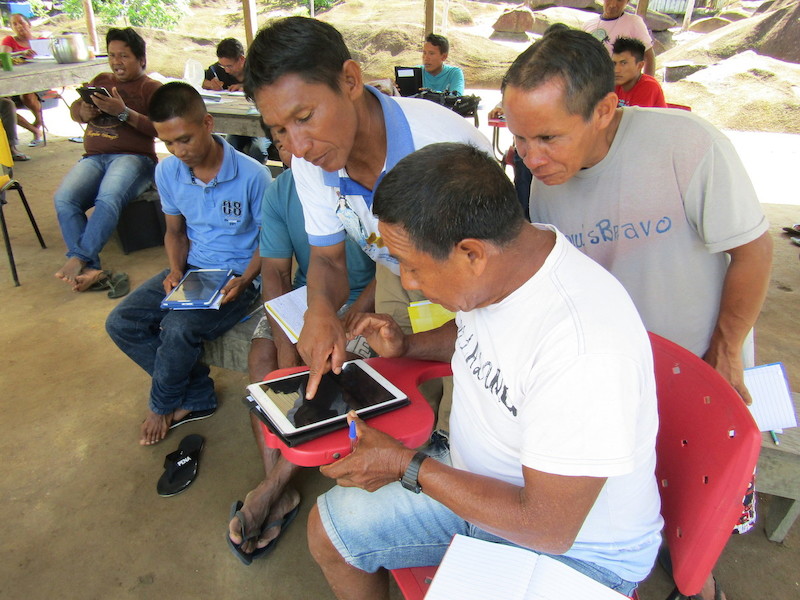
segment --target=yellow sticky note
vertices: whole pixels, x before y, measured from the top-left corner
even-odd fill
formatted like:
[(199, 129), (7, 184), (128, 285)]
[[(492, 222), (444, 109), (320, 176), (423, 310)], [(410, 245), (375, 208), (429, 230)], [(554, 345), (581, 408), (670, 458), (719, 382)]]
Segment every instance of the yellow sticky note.
[(415, 334), (437, 328), (455, 318), (455, 314), (438, 304), (426, 300), (411, 303), (408, 308), (408, 312), (411, 322), (412, 329)]

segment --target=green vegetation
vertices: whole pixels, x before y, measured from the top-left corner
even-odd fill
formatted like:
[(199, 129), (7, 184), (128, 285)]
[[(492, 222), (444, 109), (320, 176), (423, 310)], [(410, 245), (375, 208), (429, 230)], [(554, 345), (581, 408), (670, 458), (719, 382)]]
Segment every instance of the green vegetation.
[[(115, 24), (121, 21), (127, 26), (142, 26), (167, 29), (172, 29), (179, 23), (188, 6), (188, 0), (92, 0), (92, 6), (97, 18), (106, 23)], [(77, 18), (83, 15), (83, 0), (63, 0), (63, 10), (72, 18)]]

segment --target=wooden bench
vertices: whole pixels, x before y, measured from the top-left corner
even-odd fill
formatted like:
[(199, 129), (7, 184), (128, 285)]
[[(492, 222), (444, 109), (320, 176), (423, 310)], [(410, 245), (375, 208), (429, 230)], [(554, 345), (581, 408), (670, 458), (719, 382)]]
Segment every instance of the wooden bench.
[[(772, 495), (764, 521), (768, 539), (775, 542), (782, 542), (800, 513), (800, 428), (791, 428), (778, 435), (780, 445), (776, 445), (768, 432), (762, 434), (762, 446), (757, 468), (755, 486), (757, 491)], [(797, 408), (800, 404), (800, 394), (792, 394), (796, 413), (800, 423), (800, 413)]]

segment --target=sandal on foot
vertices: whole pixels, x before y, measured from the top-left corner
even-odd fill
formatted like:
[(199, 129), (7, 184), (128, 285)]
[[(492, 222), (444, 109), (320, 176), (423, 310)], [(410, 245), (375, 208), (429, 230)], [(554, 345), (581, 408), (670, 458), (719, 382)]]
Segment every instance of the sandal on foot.
[(280, 527), (280, 531), (277, 537), (272, 540), (265, 546), (261, 548), (257, 548), (251, 553), (244, 552), (241, 548), (241, 544), (237, 544), (232, 541), (228, 532), (226, 532), (226, 540), (234, 555), (245, 565), (250, 565), (253, 560), (264, 556), (273, 551), (284, 532), (299, 513), (300, 503), (287, 513), (281, 519), (264, 525), (260, 531), (246, 533), (245, 520), (244, 514), (240, 510), (244, 504), (240, 501), (235, 501), (231, 507), (230, 520), (235, 518), (239, 520), (243, 539), (242, 545), (247, 540), (257, 539), (264, 531), (274, 527)]
[(211, 417), (216, 411), (216, 407), (204, 410), (190, 412), (181, 419), (173, 421), (169, 428), (170, 430), (189, 422), (205, 419)]
[[(719, 584), (714, 577), (715, 592), (714, 590), (714, 600), (722, 600), (722, 596), (723, 592)], [(688, 596), (681, 596), (680, 598), (688, 600), (703, 600), (700, 594)]]
[[(669, 576), (672, 580), (673, 575), (671, 556), (667, 547), (663, 546), (658, 550), (657, 561)], [(701, 594), (686, 596), (679, 593), (677, 587), (669, 597), (670, 600), (702, 600)], [(714, 579), (715, 591), (714, 600), (722, 600), (722, 590), (715, 577)]]
[(23, 162), (31, 160), (31, 158), (25, 154), (17, 152), (12, 154), (12, 158), (14, 162)]
[(160, 496), (165, 497), (173, 496), (183, 491), (191, 485), (197, 476), (198, 470), (200, 453), (204, 445), (204, 438), (196, 433), (187, 436), (181, 441), (177, 450), (169, 454), (165, 458), (164, 466), (165, 470), (159, 479), (157, 485), (157, 491)]
[(27, 145), (30, 147), (36, 147), (43, 146), (44, 142), (43, 138), (37, 138), (33, 140)]

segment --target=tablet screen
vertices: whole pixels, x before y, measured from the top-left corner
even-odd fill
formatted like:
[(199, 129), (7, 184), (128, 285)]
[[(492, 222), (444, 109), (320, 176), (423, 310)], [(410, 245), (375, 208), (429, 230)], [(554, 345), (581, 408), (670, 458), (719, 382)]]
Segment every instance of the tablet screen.
[(344, 365), (341, 374), (337, 375), (330, 372), (323, 376), (314, 398), (306, 401), (305, 396), (308, 379), (308, 371), (281, 379), (254, 384), (248, 387), (253, 391), (260, 390), (269, 401), (265, 403), (257, 397), (261, 394), (253, 395), (269, 416), (274, 416), (272, 406), (289, 423), (281, 423), (282, 419), (273, 419), (286, 435), (309, 429), (344, 417), (351, 410), (360, 411), (394, 402), (405, 403), (406, 399), (403, 394), (373, 370), (359, 361), (352, 361)]
[(227, 282), (230, 274), (227, 270), (215, 270), (195, 270), (188, 272), (180, 284), (168, 296), (164, 301), (191, 304), (199, 304), (210, 303), (215, 297), (220, 288)]

